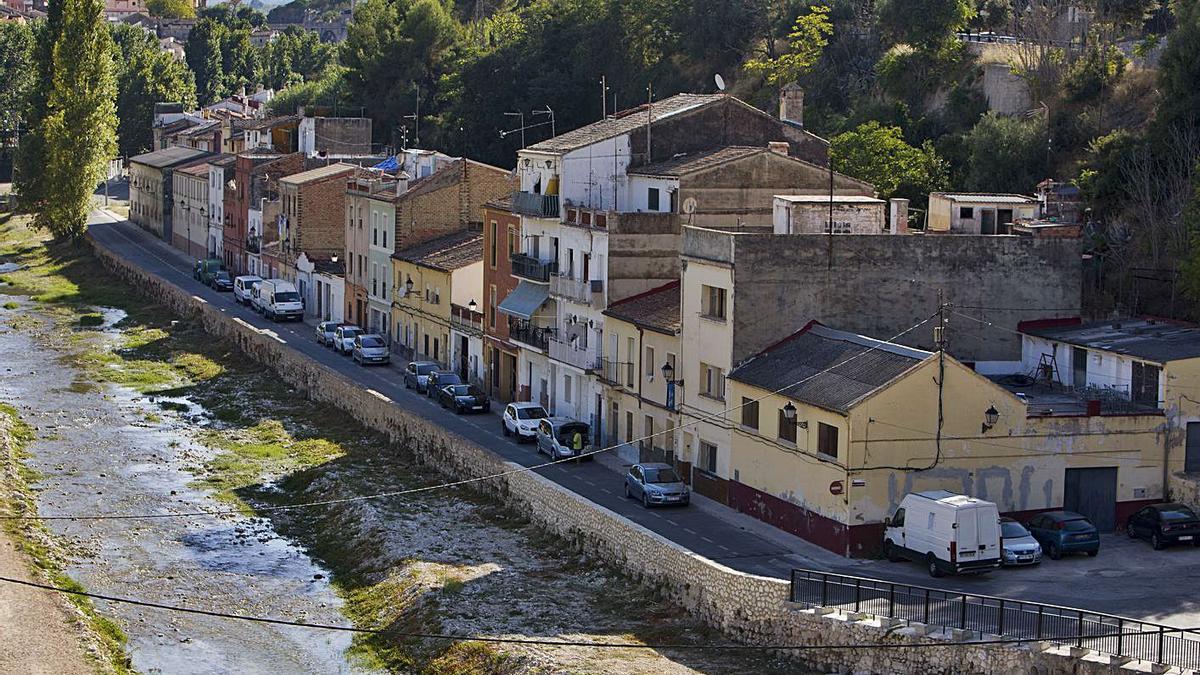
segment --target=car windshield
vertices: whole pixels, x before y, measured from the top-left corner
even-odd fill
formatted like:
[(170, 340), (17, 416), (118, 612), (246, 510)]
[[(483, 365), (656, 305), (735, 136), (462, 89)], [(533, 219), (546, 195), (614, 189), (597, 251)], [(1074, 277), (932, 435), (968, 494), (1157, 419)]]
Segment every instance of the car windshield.
[(343, 337), (349, 338), (353, 338), (362, 333), (361, 329), (353, 328), (343, 328), (342, 333)]
[(416, 366), (416, 374), (421, 375), (428, 375), (436, 370), (437, 366), (432, 364), (420, 364)]
[(461, 383), (461, 378), (452, 373), (439, 373), (437, 377), (438, 383), (442, 385), (458, 384)]
[(1063, 521), (1061, 525), (1062, 530), (1070, 532), (1077, 532), (1090, 531), (1092, 528), (1091, 524), (1087, 521), (1083, 519), (1075, 519), (1071, 520)]
[(384, 343), (381, 338), (372, 336), (362, 338), (361, 345), (364, 347), (372, 348), (383, 347)]
[(517, 415), (518, 419), (542, 419), (548, 416), (544, 408), (540, 407), (522, 408), (517, 410)]
[(1021, 538), (1029, 535), (1028, 531), (1019, 523), (1015, 522), (1001, 522), (1002, 537), (1007, 538)]
[(457, 396), (467, 396), (472, 395), (471, 388), (467, 385), (452, 385), (450, 388), (452, 395)]
[(216, 278), (219, 280), (227, 281), (231, 278), (228, 273), (222, 270), (216, 273)]
[(681, 482), (679, 475), (672, 468), (663, 468), (659, 469), (653, 468), (645, 468), (646, 483), (674, 483)]
[(297, 292), (289, 291), (285, 291), (283, 292), (279, 292), (275, 294), (275, 302), (299, 302), (300, 298)]
[(1162, 520), (1167, 521), (1190, 520), (1196, 519), (1196, 515), (1189, 510), (1181, 508), (1174, 508), (1170, 510), (1161, 510), (1160, 513)]

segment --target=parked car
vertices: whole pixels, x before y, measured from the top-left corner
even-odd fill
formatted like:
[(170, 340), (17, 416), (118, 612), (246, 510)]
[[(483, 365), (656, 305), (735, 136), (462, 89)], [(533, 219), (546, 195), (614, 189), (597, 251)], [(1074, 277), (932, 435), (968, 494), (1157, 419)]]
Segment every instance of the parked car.
[(432, 373), (436, 372), (439, 366), (436, 362), (424, 361), (415, 361), (410, 363), (406, 366), (403, 378), (406, 389), (415, 389), (425, 394), (429, 378)]
[(889, 561), (905, 559), (923, 562), (931, 576), (939, 577), (946, 573), (976, 573), (990, 571), (1000, 566), (1000, 520), (997, 506), (993, 503), (943, 490), (906, 494), (893, 516), (884, 520), (884, 552)]
[(216, 291), (233, 291), (233, 280), (227, 271), (223, 270), (218, 270), (213, 276), (209, 285)]
[(233, 289), (234, 297), (235, 301), (241, 304), (249, 306), (251, 303), (251, 296), (252, 286), (257, 283), (262, 281), (261, 277), (254, 275), (245, 275), (234, 278)]
[(1200, 546), (1200, 520), (1192, 509), (1181, 503), (1166, 503), (1147, 506), (1132, 515), (1127, 522), (1127, 532), (1131, 538), (1139, 538), (1149, 540), (1155, 550), (1160, 550), (1173, 543), (1190, 543), (1194, 546)]
[(502, 428), (504, 436), (516, 435), (519, 442), (532, 441), (536, 438), (538, 421), (549, 416), (541, 405), (529, 402), (518, 402), (507, 405), (502, 415)]
[(352, 325), (344, 324), (338, 326), (335, 330), (333, 342), (333, 346), (336, 351), (344, 355), (353, 353), (355, 339), (360, 335), (364, 333), (362, 329)]
[[(538, 424), (536, 438), (538, 453), (545, 452), (553, 459), (579, 457), (590, 451), (591, 446), (588, 440), (590, 436), (590, 426), (586, 423), (564, 417), (550, 417), (539, 420)], [(591, 454), (586, 456), (591, 459)]]
[(644, 507), (649, 508), (654, 505), (676, 504), (687, 506), (690, 502), (690, 489), (673, 467), (664, 463), (634, 464), (625, 476), (624, 493), (626, 498), (635, 498), (640, 499)]
[(304, 308), (301, 296), (293, 283), (277, 279), (272, 279), (261, 282), (258, 287), (259, 304), (265, 317), (273, 321), (288, 319), (303, 320)]
[(1001, 562), (1003, 566), (1032, 565), (1041, 563), (1042, 555), (1042, 549), (1038, 542), (1022, 524), (1011, 518), (1005, 517), (1000, 520), (1001, 536), (1001, 547), (1002, 551)]
[(224, 263), (219, 259), (208, 259), (204, 260), (197, 260), (193, 266), (193, 275), (195, 279), (206, 285), (211, 285), (213, 276), (219, 271), (224, 270)]
[(462, 380), (456, 373), (449, 371), (435, 370), (429, 373), (425, 391), (428, 396), (432, 398), (435, 392), (446, 386), (453, 384), (463, 384)]
[(1030, 519), (1026, 525), (1032, 535), (1041, 545), (1046, 554), (1052, 559), (1059, 560), (1066, 553), (1086, 553), (1090, 556), (1097, 556), (1100, 547), (1099, 532), (1087, 518), (1077, 513), (1066, 511), (1053, 511), (1040, 514)]
[(462, 384), (451, 384), (437, 389), (435, 398), (443, 408), (450, 408), (460, 415), (466, 412), (487, 412), (490, 408), (490, 401), (487, 395), (480, 389), (474, 385)]
[(314, 333), (315, 339), (317, 343), (326, 346), (332, 346), (336, 332), (337, 327), (343, 324), (333, 321), (322, 321), (317, 324)]
[(390, 360), (390, 355), (387, 344), (382, 336), (375, 334), (359, 334), (354, 338), (352, 353), (353, 360), (364, 366), (370, 363), (387, 364)]

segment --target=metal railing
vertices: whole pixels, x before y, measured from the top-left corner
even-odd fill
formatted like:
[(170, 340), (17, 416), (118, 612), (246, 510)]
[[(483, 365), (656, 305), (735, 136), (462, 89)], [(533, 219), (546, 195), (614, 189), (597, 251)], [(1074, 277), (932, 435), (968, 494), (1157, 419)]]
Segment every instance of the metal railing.
[(614, 386), (625, 387), (632, 388), (634, 381), (634, 364), (631, 362), (622, 362), (616, 361), (606, 358), (602, 358), (599, 365), (598, 374), (599, 378), (605, 383)]
[(565, 340), (554, 337), (549, 340), (549, 354), (551, 358), (588, 372), (599, 369), (600, 361), (594, 351), (586, 347), (581, 348)]
[(575, 279), (565, 275), (553, 274), (550, 278), (550, 286), (549, 291), (552, 296), (585, 305), (591, 305), (593, 297), (591, 281)]
[(262, 237), (260, 236), (249, 236), (246, 240), (246, 250), (251, 253), (261, 253)]
[(1100, 653), (1191, 669), (1200, 668), (1200, 632), (1081, 609), (975, 594), (971, 594), (818, 571), (794, 569), (791, 575), (790, 601), (810, 607), (830, 607), (955, 629), (967, 630), (1008, 639), (1040, 641), (1090, 649)]
[(510, 256), (512, 274), (515, 276), (543, 283), (548, 282), (553, 274), (557, 272), (557, 261), (544, 262), (534, 257), (519, 253), (515, 253)]
[(512, 208), (513, 212), (529, 216), (548, 218), (558, 218), (560, 213), (559, 202), (559, 195), (546, 195), (521, 191), (512, 193)]
[(549, 340), (555, 333), (554, 328), (540, 327), (523, 322), (512, 321), (509, 326), (509, 337), (511, 341), (519, 342), (544, 351), (548, 349)]

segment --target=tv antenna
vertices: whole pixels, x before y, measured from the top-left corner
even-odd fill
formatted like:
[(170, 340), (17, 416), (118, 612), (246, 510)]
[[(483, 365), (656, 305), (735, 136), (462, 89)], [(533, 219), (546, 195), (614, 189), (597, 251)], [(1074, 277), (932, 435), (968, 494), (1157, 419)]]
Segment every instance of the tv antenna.
[(724, 79), (718, 72), (714, 77), (715, 83), (717, 88), (719, 92), (724, 92), (726, 88), (726, 84)]

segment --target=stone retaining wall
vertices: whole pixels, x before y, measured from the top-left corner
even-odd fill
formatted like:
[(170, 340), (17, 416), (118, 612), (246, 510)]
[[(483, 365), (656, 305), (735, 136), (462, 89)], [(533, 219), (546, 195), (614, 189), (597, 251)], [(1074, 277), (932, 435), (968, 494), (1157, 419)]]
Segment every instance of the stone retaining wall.
[[(306, 393), (310, 399), (334, 404), (365, 425), (388, 435), (393, 444), (410, 449), (418, 460), (458, 479), (510, 472), (501, 477), (473, 483), (474, 488), (491, 495), (588, 554), (613, 565), (653, 589), (659, 590), (712, 626), (739, 642), (777, 645), (910, 644), (915, 641), (948, 640), (954, 637), (940, 632), (928, 635), (921, 625), (894, 627), (873, 617), (808, 611), (788, 602), (789, 582), (737, 572), (700, 556), (532, 472), (526, 472), (488, 450), (405, 409), (383, 396), (291, 349), (273, 337), (123, 259), (93, 240), (94, 251), (105, 266), (132, 286), (187, 319), (199, 322), (209, 334), (233, 342), (249, 357), (276, 370), (283, 380)], [(1077, 674), (1133, 672), (1106, 664), (1106, 658), (1071, 658), (1063, 649), (1047, 650), (1031, 646), (979, 645), (937, 648), (815, 649), (792, 653), (808, 663), (839, 671), (901, 673), (1012, 673)]]

